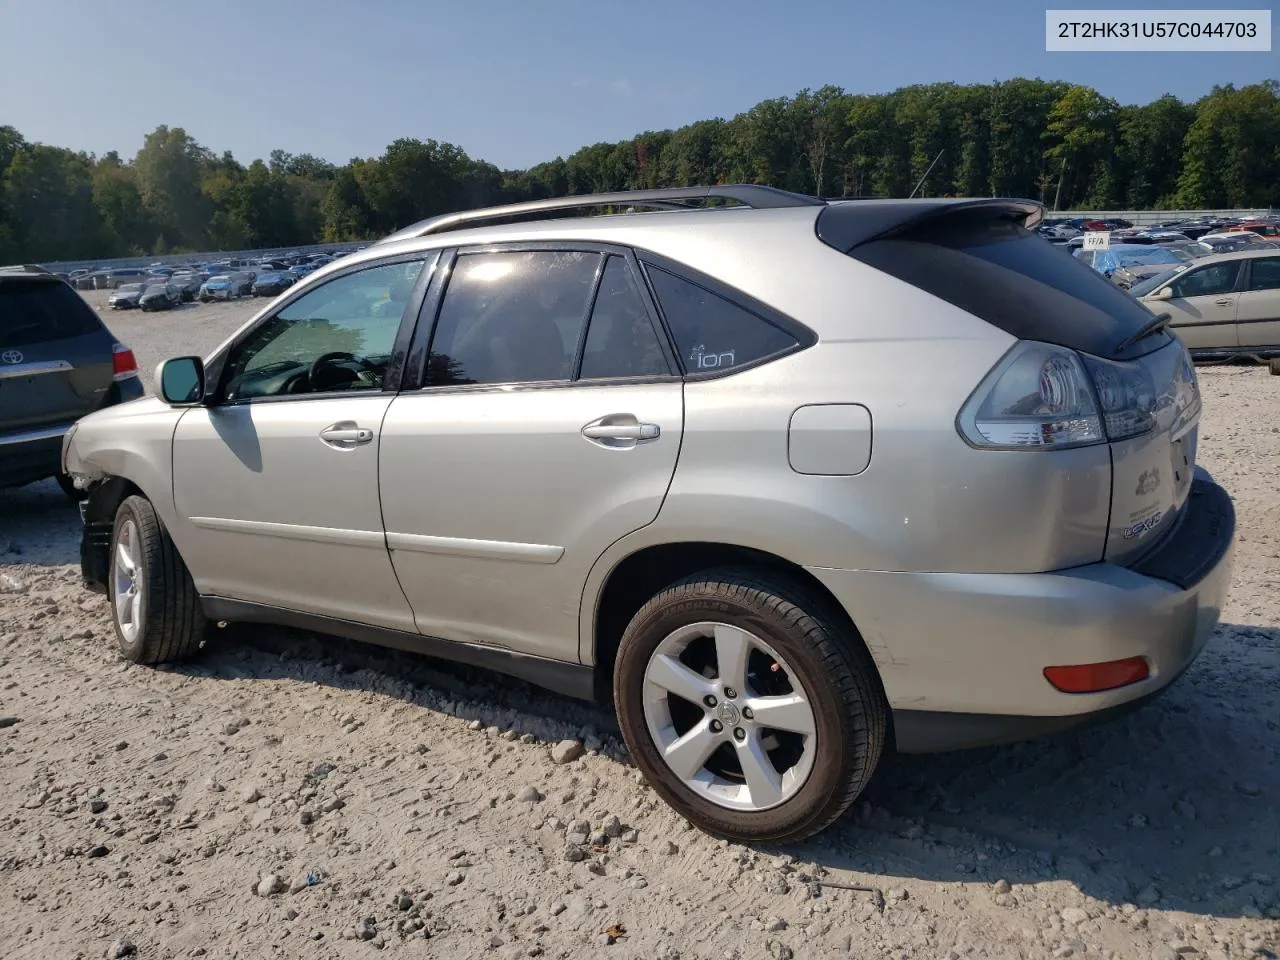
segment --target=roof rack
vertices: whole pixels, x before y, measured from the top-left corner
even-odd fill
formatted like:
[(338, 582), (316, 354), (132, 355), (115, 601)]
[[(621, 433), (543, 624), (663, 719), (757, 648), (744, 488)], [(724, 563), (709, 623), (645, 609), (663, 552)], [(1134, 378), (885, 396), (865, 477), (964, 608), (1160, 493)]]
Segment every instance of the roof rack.
[(763, 209), (825, 205), (826, 201), (816, 197), (786, 191), (762, 185), (730, 184), (724, 185), (650, 189), (552, 198), (447, 214), (424, 220), (402, 229), (379, 241), (383, 243), (460, 229), (490, 221), (519, 217), (532, 217), (547, 212), (606, 206), (636, 206), (660, 209), (698, 209), (691, 201), (710, 199), (733, 200), (748, 208)]

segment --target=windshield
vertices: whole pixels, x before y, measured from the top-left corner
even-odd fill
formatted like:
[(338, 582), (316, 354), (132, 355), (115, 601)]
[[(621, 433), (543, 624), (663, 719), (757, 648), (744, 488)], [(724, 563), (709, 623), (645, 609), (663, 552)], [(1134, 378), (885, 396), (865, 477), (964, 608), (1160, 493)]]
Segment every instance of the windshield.
[(1172, 252), (1161, 247), (1151, 247), (1133, 251), (1122, 251), (1117, 254), (1120, 265), (1178, 263), (1178, 259)]
[(1185, 270), (1189, 264), (1181, 264), (1177, 267), (1154, 275), (1133, 285), (1129, 291), (1133, 297), (1142, 297), (1153, 291)]
[(125, 284), (118, 287), (118, 291), (121, 293), (135, 293), (143, 291), (143, 285), (139, 283), (132, 283), (130, 284)]

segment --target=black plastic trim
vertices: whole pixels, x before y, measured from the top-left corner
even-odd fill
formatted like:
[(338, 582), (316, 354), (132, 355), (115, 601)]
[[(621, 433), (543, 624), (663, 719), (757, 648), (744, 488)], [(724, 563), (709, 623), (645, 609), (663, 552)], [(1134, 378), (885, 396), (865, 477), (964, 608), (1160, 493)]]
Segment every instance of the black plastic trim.
[(903, 754), (926, 754), (1002, 745), (1031, 740), (1116, 720), (1142, 707), (1159, 696), (1177, 681), (1176, 676), (1170, 683), (1143, 696), (1122, 704), (1092, 712), (1065, 716), (1040, 716), (977, 714), (936, 711), (893, 710), (892, 717), (896, 751)]
[(1230, 496), (1224, 489), (1198, 470), (1176, 526), (1154, 549), (1129, 566), (1133, 572), (1172, 583), (1184, 590), (1196, 586), (1215, 568), (1230, 549), (1235, 529), (1235, 510)]
[(200, 597), (205, 617), (213, 621), (256, 622), (339, 636), (483, 668), (518, 678), (560, 694), (584, 700), (596, 700), (594, 669), (589, 666), (526, 655), (495, 647), (454, 642), (382, 627), (228, 598), (208, 595)]

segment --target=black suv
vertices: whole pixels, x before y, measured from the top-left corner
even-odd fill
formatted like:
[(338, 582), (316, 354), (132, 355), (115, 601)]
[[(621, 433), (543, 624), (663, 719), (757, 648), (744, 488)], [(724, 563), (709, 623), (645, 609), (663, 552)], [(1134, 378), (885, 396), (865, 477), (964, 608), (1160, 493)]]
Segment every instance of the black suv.
[(69, 426), (81, 416), (107, 406), (140, 397), (144, 394), (133, 352), (117, 341), (91, 308), (68, 283), (38, 267), (0, 267), (0, 488), (20, 485), (55, 476), (69, 496), (78, 497), (67, 478), (61, 474), (61, 441)]

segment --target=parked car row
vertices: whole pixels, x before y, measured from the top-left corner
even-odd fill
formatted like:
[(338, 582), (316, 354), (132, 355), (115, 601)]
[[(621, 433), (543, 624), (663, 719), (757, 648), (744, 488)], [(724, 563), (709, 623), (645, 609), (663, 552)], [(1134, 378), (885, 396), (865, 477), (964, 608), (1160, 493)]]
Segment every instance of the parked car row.
[[(331, 252), (312, 254), (295, 253), (276, 258), (252, 260), (237, 258), (230, 258), (214, 261), (175, 263), (156, 262), (148, 266), (101, 268), (80, 268), (56, 275), (78, 289), (116, 289), (126, 284), (167, 282), (176, 276), (191, 275), (198, 277), (200, 285), (213, 276), (222, 274), (247, 273), (254, 278), (265, 272), (281, 272), (300, 271), (293, 274), (296, 278), (348, 254)], [(191, 300), (197, 295), (193, 290)]]
[(1186, 220), (1173, 220), (1136, 228), (1131, 222), (1121, 219), (1094, 220), (1085, 218), (1059, 219), (1047, 218), (1039, 228), (1039, 234), (1054, 243), (1081, 243), (1084, 233), (1109, 230), (1114, 238), (1122, 237), (1128, 242), (1150, 243), (1159, 241), (1158, 236), (1175, 236), (1189, 240), (1198, 240), (1204, 237), (1246, 233), (1265, 238), (1280, 238), (1280, 218), (1273, 217), (1255, 218), (1205, 218)]
[(220, 300), (231, 300), (243, 297), (273, 297), (282, 293), (304, 276), (319, 268), (323, 263), (310, 262), (289, 267), (267, 268), (257, 263), (250, 269), (232, 269), (210, 275), (204, 270), (175, 272), (166, 276), (148, 275), (144, 281), (117, 284), (108, 300), (108, 305), (113, 309), (163, 310), (196, 301), (204, 303)]

